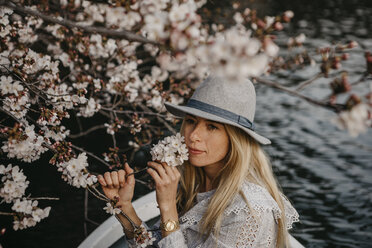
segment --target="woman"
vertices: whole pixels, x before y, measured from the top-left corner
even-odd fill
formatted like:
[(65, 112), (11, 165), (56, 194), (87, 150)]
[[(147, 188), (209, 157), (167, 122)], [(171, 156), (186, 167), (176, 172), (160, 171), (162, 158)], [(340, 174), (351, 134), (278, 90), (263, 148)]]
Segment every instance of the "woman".
[[(148, 172), (155, 181), (157, 202), (161, 213), (161, 232), (153, 232), (156, 246), (163, 247), (288, 247), (289, 235), (287, 231), (298, 218), (298, 214), (280, 191), (273, 174), (268, 159), (259, 144), (271, 144), (270, 140), (256, 133), (253, 122), (255, 112), (256, 98), (254, 86), (250, 81), (230, 82), (218, 77), (209, 77), (198, 87), (186, 106), (176, 106), (168, 103), (164, 104), (169, 112), (184, 118), (180, 132), (185, 136), (185, 142), (189, 150), (189, 160), (179, 168), (171, 167), (165, 163), (149, 162)], [(131, 204), (135, 181), (133, 176), (124, 177), (134, 171), (126, 164), (124, 170), (104, 174), (98, 178), (105, 194), (112, 199), (117, 195), (122, 212), (138, 227), (142, 222), (137, 216)], [(121, 215), (120, 219), (128, 239), (133, 238), (133, 229), (129, 220)], [(145, 233), (148, 228), (145, 226), (135, 230)], [(130, 244), (135, 245), (133, 239)]]

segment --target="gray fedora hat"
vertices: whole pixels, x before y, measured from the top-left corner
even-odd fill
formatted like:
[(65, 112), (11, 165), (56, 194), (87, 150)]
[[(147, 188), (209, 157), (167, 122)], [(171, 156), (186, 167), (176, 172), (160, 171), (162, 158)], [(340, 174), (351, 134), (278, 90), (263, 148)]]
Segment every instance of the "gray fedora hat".
[(210, 76), (199, 85), (188, 102), (185, 106), (174, 105), (166, 101), (165, 105), (166, 109), (172, 114), (179, 117), (183, 117), (187, 114), (198, 116), (210, 120), (235, 126), (243, 130), (261, 144), (270, 144), (271, 141), (255, 132), (254, 118), (256, 103), (256, 95), (254, 86), (251, 81), (247, 80), (233, 82), (229, 82), (224, 78), (214, 76)]

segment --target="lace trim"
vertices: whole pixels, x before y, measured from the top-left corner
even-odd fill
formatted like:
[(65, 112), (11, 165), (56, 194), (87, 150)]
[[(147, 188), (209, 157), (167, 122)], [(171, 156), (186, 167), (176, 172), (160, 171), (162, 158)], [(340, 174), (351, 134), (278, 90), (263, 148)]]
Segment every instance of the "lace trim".
[[(274, 216), (276, 223), (281, 217), (281, 211), (279, 207), (275, 201), (271, 196), (266, 189), (256, 184), (247, 182), (243, 185), (242, 189), (245, 195), (249, 201), (251, 208), (259, 213), (272, 212)], [(180, 219), (181, 223), (187, 227), (197, 224), (201, 219), (202, 215), (205, 211), (207, 207), (208, 202), (212, 194), (205, 194), (206, 197), (199, 202), (198, 204), (183, 216)], [(284, 202), (286, 221), (286, 225), (287, 229), (291, 229), (294, 223), (299, 221), (299, 216), (297, 212), (288, 200), (282, 195), (283, 202)], [(250, 213), (251, 209), (247, 205), (245, 201), (238, 195), (239, 198), (234, 199), (233, 204), (226, 208), (225, 215), (233, 213), (237, 215), (242, 211), (246, 213)]]
[[(276, 223), (281, 217), (281, 210), (275, 201), (271, 196), (266, 189), (256, 184), (250, 183), (245, 183), (242, 189), (250, 203), (252, 209), (260, 213), (268, 212), (272, 212), (274, 216)], [(297, 212), (291, 204), (283, 194), (281, 194), (282, 199), (284, 204), (286, 221), (286, 228), (291, 229), (294, 223), (299, 221), (299, 216)], [(250, 213), (250, 208), (246, 204), (244, 199), (237, 204), (233, 204), (226, 209), (225, 212), (226, 215), (233, 213), (237, 215), (242, 211), (246, 213)]]

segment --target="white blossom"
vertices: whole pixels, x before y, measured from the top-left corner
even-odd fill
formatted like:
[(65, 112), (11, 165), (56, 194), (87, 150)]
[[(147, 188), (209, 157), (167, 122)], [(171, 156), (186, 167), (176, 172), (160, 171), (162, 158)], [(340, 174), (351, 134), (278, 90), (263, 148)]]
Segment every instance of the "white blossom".
[(157, 143), (159, 144), (154, 145), (150, 152), (152, 156), (152, 160), (156, 161), (165, 162), (170, 166), (174, 166), (183, 165), (184, 161), (188, 160), (188, 150), (186, 144), (184, 144), (184, 137), (179, 133), (173, 136), (169, 136), (162, 140)]
[(0, 181), (3, 185), (0, 189), (0, 197), (2, 197), (3, 198), (5, 202), (9, 203), (13, 201), (15, 199), (22, 197), (25, 193), (26, 188), (28, 187), (29, 181), (25, 180), (27, 179), (22, 170), (20, 170), (18, 166), (14, 166), (14, 168), (10, 163), (6, 168), (4, 165), (0, 165)]
[(65, 139), (70, 133), (70, 130), (67, 130), (66, 127), (61, 125), (59, 128), (58, 132), (55, 131), (50, 129), (47, 127), (42, 127), (42, 129), (44, 132), (44, 137), (49, 139), (51, 138), (56, 141), (61, 141)]
[(107, 213), (112, 214), (112, 215), (121, 213), (121, 210), (118, 208), (114, 208), (111, 203), (107, 202), (105, 207), (103, 208)]
[(43, 145), (44, 140), (42, 136), (36, 134), (34, 130), (34, 125), (30, 126), (26, 126), (24, 132), (27, 136), (27, 139), (21, 140), (12, 139), (3, 142), (2, 150), (7, 153), (8, 158), (16, 158), (22, 160), (26, 162), (32, 162), (39, 159), (41, 154), (48, 150)]
[(79, 111), (78, 116), (89, 117), (93, 116), (93, 115), (101, 109), (101, 105), (97, 102), (93, 99), (95, 98), (90, 98), (88, 102), (85, 107), (81, 107), (80, 109), (80, 113)]
[(300, 34), (294, 38), (294, 39), (297, 44), (301, 44), (305, 42), (306, 38), (306, 35), (302, 33)]
[(18, 92), (23, 90), (24, 89), (22, 85), (21, 85), (19, 81), (13, 81), (12, 77), (8, 76), (9, 77), (3, 76), (1, 76), (0, 81), (0, 86), (1, 94), (4, 95), (9, 94), (13, 94), (16, 96), (18, 96)]
[(57, 164), (58, 170), (62, 172), (62, 178), (66, 181), (71, 185), (78, 188), (82, 187), (85, 188), (90, 185), (94, 184), (97, 180), (96, 176), (89, 174), (86, 169), (88, 166), (87, 158), (86, 153), (81, 153), (77, 158), (73, 158), (68, 161), (63, 163)]
[(43, 209), (39, 208), (38, 205), (38, 201), (34, 200), (28, 200), (25, 198), (21, 199), (17, 199), (14, 203), (11, 209), (15, 211), (15, 212), (20, 213), (22, 214), (20, 220), (16, 219), (13, 223), (13, 229), (16, 230), (20, 229), (21, 230), (30, 227), (34, 226), (43, 219), (49, 216), (50, 211), (51, 207), (47, 207)]
[(25, 91), (25, 94), (19, 97), (13, 96), (13, 95), (5, 97), (3, 101), (4, 106), (3, 104), (4, 109), (8, 111), (16, 117), (16, 118), (21, 119), (26, 115), (31, 104), (30, 103), (27, 91)]
[(288, 10), (284, 12), (284, 16), (288, 17), (289, 18), (293, 18), (294, 16), (294, 12), (290, 10)]
[(368, 104), (360, 103), (355, 106), (349, 111), (344, 111), (339, 114), (337, 118), (332, 120), (340, 129), (345, 129), (349, 132), (351, 136), (355, 137), (362, 133), (365, 133), (372, 123), (372, 119), (369, 119), (369, 115), (372, 113), (372, 109), (370, 108)]

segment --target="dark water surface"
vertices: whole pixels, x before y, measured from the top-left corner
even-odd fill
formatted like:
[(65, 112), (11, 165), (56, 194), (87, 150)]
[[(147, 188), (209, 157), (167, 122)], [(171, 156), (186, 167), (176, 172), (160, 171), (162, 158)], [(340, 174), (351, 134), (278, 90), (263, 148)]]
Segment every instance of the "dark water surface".
[[(272, 140), (273, 144), (265, 148), (272, 157), (274, 170), (285, 193), (293, 203), (300, 215), (301, 223), (297, 224), (293, 234), (305, 247), (372, 247), (372, 130), (354, 139), (344, 131), (338, 130), (329, 120), (336, 116), (330, 111), (313, 106), (299, 99), (263, 86), (258, 86), (257, 90), (258, 98), (256, 120), (258, 131)], [(333, 1), (290, 1), (275, 1), (261, 1), (259, 5), (264, 13), (275, 13), (289, 9), (295, 12), (297, 24), (290, 27), (290, 33), (295, 34), (302, 32), (308, 35), (307, 45), (314, 47), (327, 45), (334, 41), (356, 40), (363, 46), (351, 53), (351, 57), (347, 64), (351, 70), (349, 74), (351, 82), (356, 80), (365, 69), (364, 49), (372, 50), (372, 1)], [(24, 169), (31, 182), (30, 192), (38, 192), (42, 196), (57, 196), (62, 199), (57, 202), (42, 202), (52, 206), (51, 216), (35, 227), (27, 230), (15, 232), (8, 228), (6, 237), (0, 237), (0, 242), (5, 248), (16, 247), (76, 247), (84, 238), (84, 191), (73, 189), (61, 181), (59, 173), (45, 161), (38, 166)], [(315, 67), (292, 74), (287, 74), (275, 79), (289, 86), (315, 75), (319, 69)], [(303, 94), (322, 99), (330, 93), (327, 78), (304, 90)], [(89, 206), (89, 218), (100, 223), (108, 217), (102, 209), (103, 203), (91, 198)], [(95, 224), (87, 223), (88, 233), (94, 230)], [(0, 217), (0, 227), (10, 220)], [(364, 88), (360, 85), (355, 90), (360, 93)], [(287, 37), (279, 36), (278, 39), (284, 41)], [(139, 189), (138, 196), (144, 193)]]

